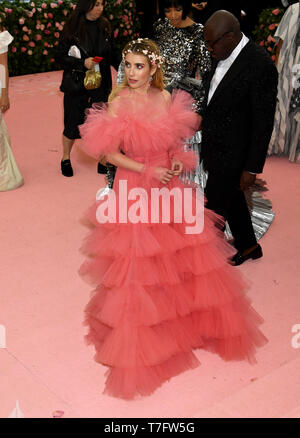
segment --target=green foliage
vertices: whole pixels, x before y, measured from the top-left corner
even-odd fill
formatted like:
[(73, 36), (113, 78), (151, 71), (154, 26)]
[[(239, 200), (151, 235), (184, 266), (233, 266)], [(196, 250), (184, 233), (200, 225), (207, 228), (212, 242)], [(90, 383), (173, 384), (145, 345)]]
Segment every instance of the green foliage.
[[(13, 3), (5, 0), (0, 3), (0, 24), (2, 30), (7, 29), (12, 35), (14, 39), (9, 48), (9, 70), (11, 76), (29, 74), (54, 70), (60, 68), (56, 64), (54, 58), (54, 52), (64, 25), (70, 13), (75, 7), (75, 2), (68, 0), (63, 1), (61, 0), (33, 0), (29, 3), (21, 0), (15, 0)], [(121, 50), (128, 41), (138, 36), (139, 23), (136, 15), (135, 0), (108, 0), (107, 4), (104, 11), (104, 15), (109, 19), (113, 26), (115, 42), (116, 46)]]
[(276, 48), (277, 42), (274, 36), (277, 28), (285, 12), (283, 8), (270, 8), (263, 10), (259, 18), (259, 24), (255, 28), (253, 33), (255, 37), (258, 44), (266, 49), (274, 61), (275, 59)]
[(135, 1), (129, 0), (109, 0), (105, 8), (105, 15), (113, 25), (114, 33), (114, 38), (116, 39), (116, 43), (120, 50), (123, 49), (127, 42), (139, 36), (138, 32), (140, 28), (140, 24), (137, 17)]

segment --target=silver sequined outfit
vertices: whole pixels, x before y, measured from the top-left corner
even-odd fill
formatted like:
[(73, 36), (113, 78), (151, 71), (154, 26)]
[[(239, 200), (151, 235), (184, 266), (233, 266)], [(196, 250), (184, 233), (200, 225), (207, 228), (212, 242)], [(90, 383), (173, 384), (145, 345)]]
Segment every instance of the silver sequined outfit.
[[(167, 18), (159, 19), (154, 25), (154, 38), (158, 45), (161, 53), (165, 61), (165, 75), (166, 85), (169, 85), (184, 78), (189, 77), (195, 78), (196, 76), (201, 78), (210, 71), (211, 65), (211, 57), (205, 46), (204, 33), (204, 29), (203, 25), (199, 23), (195, 23), (190, 26), (183, 28), (178, 28), (171, 25), (169, 20)], [(204, 97), (204, 88), (197, 101), (197, 110), (200, 111)]]
[[(199, 23), (195, 23), (190, 26), (183, 28), (173, 27), (166, 17), (165, 19), (159, 19), (154, 25), (154, 38), (158, 45), (165, 62), (164, 69), (166, 85), (177, 88), (176, 84), (182, 79), (188, 77), (193, 78), (198, 77), (202, 79), (211, 69), (211, 58), (209, 53), (206, 48), (204, 37), (204, 26)], [(201, 169), (199, 164), (196, 169), (190, 172), (186, 172), (182, 175), (182, 179), (186, 182), (200, 182), (200, 175)], [(186, 147), (191, 149), (199, 156), (199, 149), (201, 142), (201, 133), (197, 132), (194, 137), (186, 142)], [(201, 91), (197, 95), (195, 110), (200, 113), (202, 109), (205, 91), (203, 86)]]

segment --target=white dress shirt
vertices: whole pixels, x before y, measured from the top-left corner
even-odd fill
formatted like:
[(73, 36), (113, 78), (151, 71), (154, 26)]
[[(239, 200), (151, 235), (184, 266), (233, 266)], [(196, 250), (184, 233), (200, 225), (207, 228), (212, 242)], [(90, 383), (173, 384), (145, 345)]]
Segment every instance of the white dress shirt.
[(219, 62), (213, 77), (211, 81), (208, 98), (208, 105), (210, 101), (218, 86), (231, 66), (242, 50), (246, 45), (248, 43), (249, 39), (243, 34), (242, 38), (240, 42), (227, 59), (220, 61)]

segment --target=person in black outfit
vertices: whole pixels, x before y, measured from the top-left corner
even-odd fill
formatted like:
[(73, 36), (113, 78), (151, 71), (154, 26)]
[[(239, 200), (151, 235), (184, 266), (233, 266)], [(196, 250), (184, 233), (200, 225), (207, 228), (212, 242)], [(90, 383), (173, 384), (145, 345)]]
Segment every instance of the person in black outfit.
[(278, 74), (275, 65), (264, 49), (252, 42), (241, 32), (238, 20), (227, 11), (217, 11), (206, 23), (204, 33), (208, 48), (214, 60), (206, 85), (206, 94), (204, 110), (202, 114), (202, 142), (201, 157), (204, 167), (208, 172), (208, 179), (205, 192), (207, 200), (207, 207), (224, 217), (229, 223), (237, 252), (230, 262), (234, 265), (238, 265), (250, 258), (258, 258), (262, 256), (262, 250), (255, 237), (244, 193), (255, 181), (257, 174), (262, 172), (273, 127), (277, 93)]
[[(63, 175), (68, 177), (73, 176), (73, 171), (70, 159), (71, 150), (75, 140), (80, 138), (78, 126), (84, 123), (85, 115), (85, 110), (90, 107), (96, 102), (107, 102), (110, 93), (112, 88), (111, 66), (117, 69), (121, 59), (121, 54), (115, 51), (113, 45), (111, 27), (109, 23), (102, 15), (104, 4), (104, 0), (79, 0), (75, 9), (72, 13), (64, 28), (55, 56), (56, 62), (60, 64), (64, 69), (62, 82), (60, 89), (64, 94), (64, 120), (63, 143), (63, 155), (61, 163), (61, 170)], [(99, 88), (92, 90), (86, 90), (84, 87), (84, 80), (85, 72), (89, 69), (93, 69), (95, 64), (93, 59), (96, 56), (104, 58), (100, 63), (100, 70), (102, 77), (102, 81)], [(80, 53), (80, 58), (68, 55), (71, 46), (76, 46)], [(98, 168), (98, 173), (106, 173), (106, 168), (99, 163)], [(74, 87), (74, 74), (77, 75), (79, 86)]]
[(153, 25), (158, 17), (158, 0), (136, 0), (136, 8), (137, 14), (139, 18), (141, 26), (140, 33), (140, 37), (145, 38), (153, 38)]

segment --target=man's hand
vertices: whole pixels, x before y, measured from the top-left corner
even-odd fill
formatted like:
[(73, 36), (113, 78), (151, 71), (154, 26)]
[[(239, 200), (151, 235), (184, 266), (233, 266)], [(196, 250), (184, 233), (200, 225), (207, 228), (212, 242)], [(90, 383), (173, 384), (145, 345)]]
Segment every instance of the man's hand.
[(199, 124), (198, 131), (202, 131), (202, 125), (203, 119), (201, 115), (198, 115)]
[(240, 180), (240, 187), (242, 191), (246, 191), (251, 185), (253, 185), (256, 179), (256, 174), (249, 173), (248, 171), (243, 171)]

